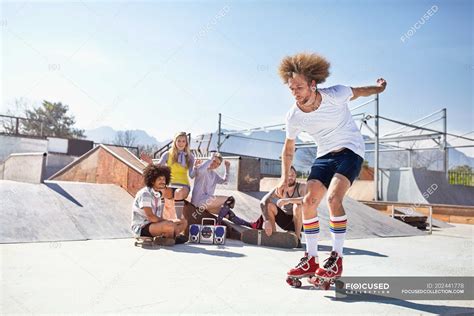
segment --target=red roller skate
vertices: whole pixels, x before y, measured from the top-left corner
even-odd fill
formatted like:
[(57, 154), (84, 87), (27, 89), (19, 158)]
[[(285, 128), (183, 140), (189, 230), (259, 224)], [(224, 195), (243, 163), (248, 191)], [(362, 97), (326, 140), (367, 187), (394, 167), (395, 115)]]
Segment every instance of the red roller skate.
[(287, 273), (287, 277), (286, 282), (291, 286), (297, 288), (301, 287), (302, 284), (300, 279), (313, 276), (318, 269), (319, 265), (316, 261), (316, 257), (310, 256), (305, 252), (305, 257), (301, 258), (299, 263)]
[(328, 290), (331, 284), (333, 284), (341, 277), (343, 270), (342, 259), (336, 251), (332, 251), (330, 257), (326, 259), (323, 268), (318, 268), (314, 276), (310, 279), (310, 283), (324, 290)]

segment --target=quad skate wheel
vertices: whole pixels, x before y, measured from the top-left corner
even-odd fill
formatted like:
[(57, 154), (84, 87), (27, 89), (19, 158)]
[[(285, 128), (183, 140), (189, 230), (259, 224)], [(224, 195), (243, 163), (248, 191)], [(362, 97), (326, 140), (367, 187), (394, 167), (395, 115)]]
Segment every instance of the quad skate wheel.
[(291, 286), (293, 286), (294, 283), (292, 278), (288, 277), (286, 280), (286, 283)]
[(323, 282), (320, 287), (321, 289), (325, 290), (329, 290), (330, 286), (330, 283), (328, 282)]
[(294, 283), (294, 287), (296, 288), (300, 288), (302, 286), (302, 282), (299, 280), (295, 280)]
[(344, 287), (344, 282), (340, 281), (341, 280), (336, 280), (334, 283), (336, 288), (339, 289), (343, 289)]

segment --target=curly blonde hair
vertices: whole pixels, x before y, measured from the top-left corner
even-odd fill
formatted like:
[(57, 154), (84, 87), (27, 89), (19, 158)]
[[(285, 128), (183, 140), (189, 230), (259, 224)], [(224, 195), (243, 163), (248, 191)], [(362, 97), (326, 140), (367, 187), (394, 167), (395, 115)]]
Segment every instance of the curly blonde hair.
[(310, 85), (313, 79), (318, 84), (324, 83), (330, 73), (329, 71), (330, 63), (323, 57), (314, 53), (300, 53), (292, 56), (286, 56), (281, 62), (279, 68), (279, 74), (285, 84), (287, 84), (289, 79), (294, 77), (295, 74), (299, 74), (305, 77)]

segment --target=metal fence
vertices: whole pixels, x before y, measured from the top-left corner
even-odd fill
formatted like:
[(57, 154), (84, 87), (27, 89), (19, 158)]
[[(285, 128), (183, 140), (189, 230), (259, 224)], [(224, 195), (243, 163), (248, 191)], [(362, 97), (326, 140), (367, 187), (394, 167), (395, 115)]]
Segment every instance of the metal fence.
[[(43, 121), (39, 120), (34, 120), (20, 117), (5, 115), (0, 115), (0, 133), (5, 134), (15, 135), (34, 136), (41, 137), (48, 136), (44, 134), (44, 125)], [(35, 131), (28, 131), (26, 128), (27, 124), (31, 127), (35, 127)]]
[(472, 172), (467, 172), (449, 171), (448, 173), (449, 183), (452, 184), (468, 186), (474, 186), (474, 173)]

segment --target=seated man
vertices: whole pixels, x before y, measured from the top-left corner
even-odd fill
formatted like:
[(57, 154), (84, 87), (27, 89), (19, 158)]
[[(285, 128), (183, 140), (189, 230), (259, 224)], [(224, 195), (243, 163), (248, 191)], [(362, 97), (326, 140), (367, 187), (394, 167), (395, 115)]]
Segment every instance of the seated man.
[(306, 188), (305, 184), (296, 182), (296, 170), (292, 165), (289, 174), (289, 186), (285, 198), (279, 199), (276, 193), (276, 188), (266, 194), (261, 200), (260, 204), (262, 212), (262, 216), (257, 220), (253, 226), (258, 229), (262, 228), (262, 221), (263, 223), (263, 228), (268, 236), (271, 236), (276, 230), (276, 224), (285, 231), (294, 231), (300, 241), (300, 237), (302, 225), (302, 208), (303, 198), (306, 192)]
[(236, 216), (234, 212), (230, 209), (234, 208), (235, 200), (232, 196), (226, 196), (214, 195), (216, 186), (218, 184), (222, 184), (227, 182), (230, 165), (230, 161), (224, 161), (225, 167), (225, 173), (224, 177), (219, 176), (215, 170), (220, 166), (223, 160), (222, 156), (218, 153), (213, 153), (210, 159), (203, 163), (199, 160), (196, 160), (194, 168), (191, 177), (195, 178), (192, 193), (191, 203), (199, 209), (203, 211), (206, 210), (210, 213), (218, 215), (218, 224), (222, 224), (222, 219), (225, 217), (237, 224), (241, 225), (250, 226), (250, 223)]
[(131, 229), (137, 236), (152, 237), (161, 236), (165, 238), (174, 239), (175, 243), (183, 243), (187, 240), (180, 234), (184, 231), (188, 222), (184, 219), (180, 219), (171, 221), (162, 219), (163, 205), (161, 198), (169, 190), (167, 186), (170, 180), (170, 169), (166, 166), (158, 166), (150, 163), (145, 169), (143, 174), (145, 185), (146, 186), (137, 192), (133, 205), (132, 214), (132, 222)]

